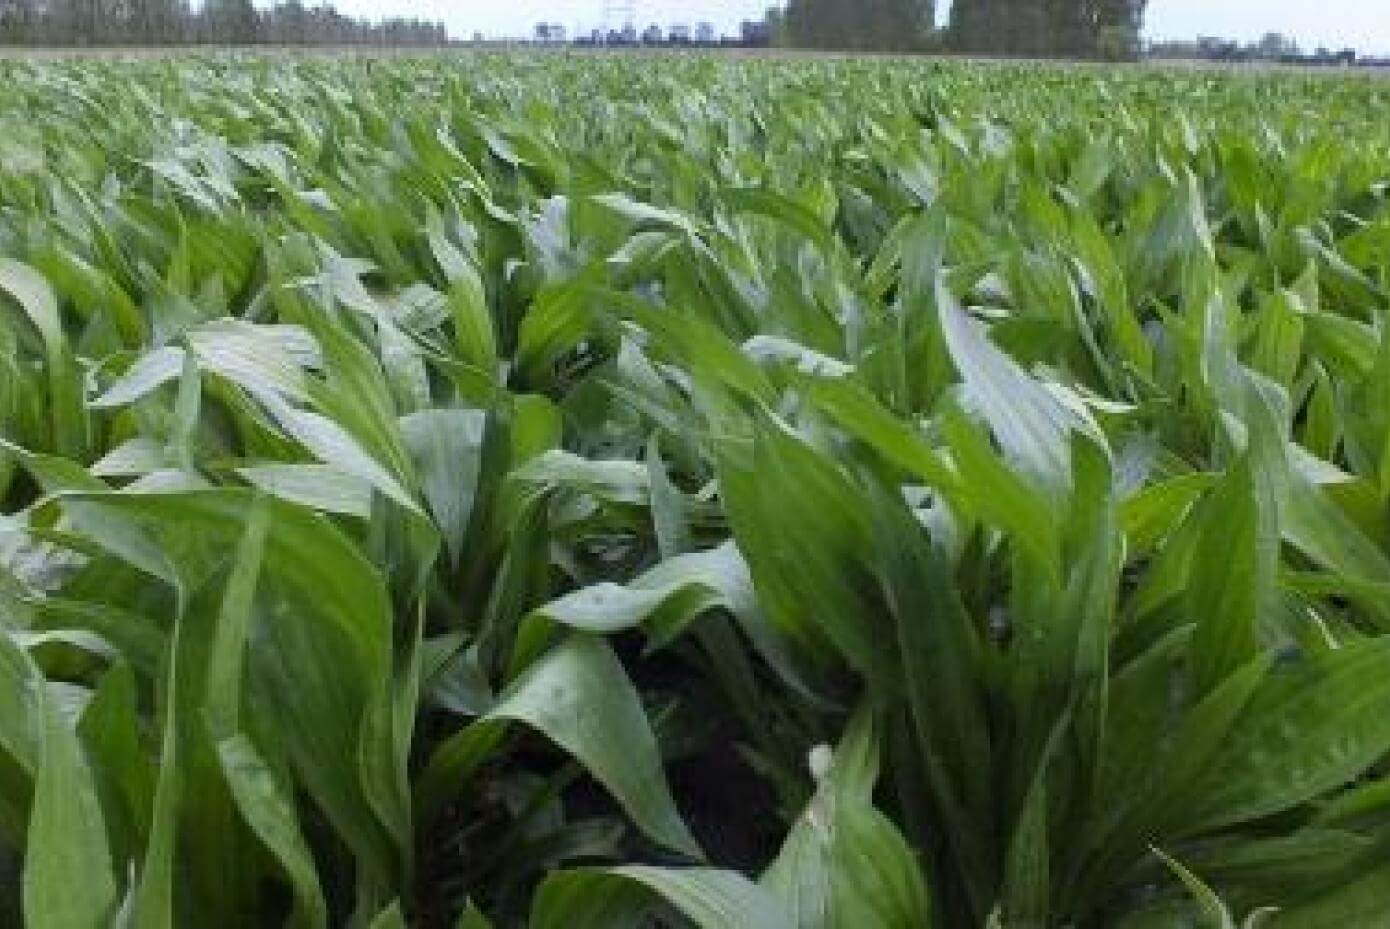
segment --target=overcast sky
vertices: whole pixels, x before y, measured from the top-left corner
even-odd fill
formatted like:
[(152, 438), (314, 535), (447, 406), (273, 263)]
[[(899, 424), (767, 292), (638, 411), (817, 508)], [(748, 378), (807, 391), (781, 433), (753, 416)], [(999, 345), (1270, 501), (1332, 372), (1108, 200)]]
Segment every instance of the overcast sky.
[[(1390, 52), (1390, 0), (1149, 0), (1146, 33), (1151, 38), (1186, 37), (1205, 34), (1254, 39), (1271, 29), (1295, 36), (1303, 46), (1355, 47), (1365, 51)], [(492, 36), (525, 35), (540, 20), (558, 21), (570, 29), (588, 30), (602, 23), (605, 5), (613, 0), (337, 0), (336, 6), (345, 13), (370, 17), (400, 13), (444, 20), (454, 36), (467, 38), (476, 30)], [(719, 29), (733, 31), (740, 19), (759, 16), (767, 4), (764, 0), (617, 0), (633, 4), (637, 24), (712, 21)], [(940, 13), (944, 18), (948, 1), (942, 0)]]

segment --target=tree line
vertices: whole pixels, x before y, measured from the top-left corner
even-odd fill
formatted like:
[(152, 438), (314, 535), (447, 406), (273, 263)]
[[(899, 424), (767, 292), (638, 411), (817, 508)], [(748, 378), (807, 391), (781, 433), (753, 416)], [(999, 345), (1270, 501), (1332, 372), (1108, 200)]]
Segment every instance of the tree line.
[(307, 6), (300, 0), (284, 0), (267, 9), (260, 9), (250, 0), (208, 0), (195, 8), (189, 0), (0, 0), (0, 43), (69, 46), (217, 44), (224, 45), (301, 45), (427, 47), (448, 44), (448, 32), (442, 23), (410, 18), (394, 18), (372, 21), (345, 16), (330, 5)]
[(781, 43), (791, 47), (848, 50), (912, 51), (917, 50), (949, 50), (972, 54), (1109, 59), (1134, 58), (1139, 52), (1143, 13), (1147, 0), (953, 0), (949, 26), (937, 32), (935, 0), (790, 0), (785, 8), (768, 14)]
[[(786, 7), (770, 11), (767, 25), (776, 42), (790, 47), (855, 51), (949, 50), (972, 54), (1113, 59), (1136, 57), (1145, 0), (953, 0), (948, 28), (935, 30), (936, 0), (788, 0)], [(403, 18), (370, 21), (344, 16), (328, 3), (309, 7), (300, 0), (282, 0), (263, 10), (249, 0), (207, 0), (195, 8), (189, 0), (0, 0), (0, 43), (67, 45), (160, 45), (164, 44), (438, 46), (450, 41), (443, 23)]]

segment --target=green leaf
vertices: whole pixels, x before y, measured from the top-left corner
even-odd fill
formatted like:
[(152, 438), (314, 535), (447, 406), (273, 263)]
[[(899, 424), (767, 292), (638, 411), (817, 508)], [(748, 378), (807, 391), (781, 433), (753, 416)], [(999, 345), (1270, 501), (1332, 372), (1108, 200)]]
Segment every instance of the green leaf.
[(1144, 554), (1158, 547), (1182, 521), (1195, 501), (1218, 480), (1219, 476), (1200, 472), (1179, 476), (1147, 486), (1123, 503), (1121, 517), (1131, 556)]
[(367, 483), (411, 513), (424, 516), (419, 506), (394, 475), (370, 455), (345, 428), (336, 421), (319, 413), (294, 408), (273, 394), (263, 393), (258, 398), (285, 432), (321, 462)]
[(955, 466), (961, 473), (970, 475), (970, 480), (964, 483), (963, 498), (982, 520), (1007, 532), (1019, 549), (1029, 554), (1054, 578), (1062, 570), (1059, 531), (1060, 499), (1048, 499), (996, 454), (987, 437), (958, 411), (948, 408), (943, 417), (943, 431), (950, 445)]
[(1263, 929), (1337, 929), (1354, 926), (1370, 929), (1384, 929), (1390, 925), (1390, 866), (1371, 866), (1349, 882), (1292, 902), (1271, 915), (1263, 925)]
[(146, 845), (149, 829), (149, 812), (153, 806), (158, 769), (142, 740), (136, 676), (129, 664), (119, 662), (101, 678), (78, 726), (78, 733), (86, 749), (99, 791), (111, 840), (113, 859), (119, 861), (133, 859), (135, 850)]
[(482, 463), (484, 434), (488, 417), (482, 411), (470, 410), (433, 409), (419, 411), (403, 418), (400, 423), (402, 435), (422, 482), (422, 492), (431, 514), (443, 537), (452, 561), (456, 566), (462, 556), (463, 541), (474, 507)]
[(933, 923), (927, 886), (917, 858), (891, 821), (872, 806), (872, 793), (879, 774), (878, 743), (871, 712), (865, 707), (856, 712), (833, 756), (825, 746), (814, 749), (810, 762), (819, 787), (809, 806), (798, 819), (761, 883), (783, 902), (797, 929), (838, 929), (853, 926), (877, 926), (886, 929), (928, 929)]
[(49, 391), (47, 410), (51, 421), (53, 448), (67, 457), (80, 460), (86, 456), (88, 424), (82, 396), (82, 377), (72, 350), (65, 335), (56, 297), (47, 279), (27, 265), (7, 258), (0, 260), (0, 290), (11, 296), (39, 332), (44, 346)]
[(248, 736), (240, 733), (221, 740), (216, 747), (221, 769), (241, 816), (287, 876), (294, 890), (295, 910), (292, 925), (298, 929), (320, 929), (328, 924), (327, 909), (312, 855), (301, 833), (291, 793), (262, 759)]
[(719, 489), (736, 542), (747, 561), (759, 600), (777, 632), (796, 644), (809, 661), (827, 665), (826, 643), (831, 643), (842, 658), (867, 676), (886, 675), (893, 662), (886, 622), (867, 560), (873, 548), (872, 529), (862, 494), (835, 460), (801, 439), (782, 422), (762, 416), (752, 422), (751, 454), (742, 443), (731, 438), (719, 448)]
[(400, 904), (398, 899), (383, 910), (370, 922), (368, 929), (408, 929)]
[(560, 872), (547, 878), (536, 894), (529, 926), (535, 929), (635, 929), (647, 923), (647, 917), (664, 904), (701, 929), (744, 929), (753, 925), (762, 929), (800, 929), (773, 896), (734, 872), (703, 868), (682, 869), (629, 866), (606, 869), (584, 869)]
[(48, 689), (39, 700), (40, 751), (24, 858), (23, 903), (26, 925), (35, 929), (96, 929), (107, 926), (116, 904), (116, 887), (106, 829), (91, 772), (73, 727)]
[(636, 692), (611, 650), (600, 640), (586, 635), (573, 635), (528, 668), (506, 691), (486, 719), (518, 721), (538, 730), (578, 760), (608, 791), (647, 836), (664, 846), (698, 859), (703, 855), (675, 807), (662, 769), (658, 748)]
[(897, 625), (896, 638), (902, 669), (912, 741), (926, 782), (943, 813), (941, 829), (965, 881), (971, 904), (979, 914), (988, 906), (998, 879), (999, 859), (994, 837), (998, 815), (992, 790), (974, 774), (992, 767), (995, 753), (987, 720), (986, 697), (980, 679), (980, 642), (951, 577), (951, 567), (945, 553), (922, 536), (899, 506), (879, 526), (882, 576)]
[(251, 508), (244, 533), (238, 543), (225, 589), (209, 654), (203, 708), (204, 720), (214, 741), (219, 741), (239, 731), (246, 646), (254, 620), (254, 599), (262, 568), (270, 527), (270, 507), (262, 503)]
[(968, 486), (961, 486), (956, 473), (940, 453), (929, 445), (920, 431), (881, 405), (867, 390), (845, 379), (816, 380), (812, 384), (812, 396), (817, 405), (832, 417), (838, 425), (909, 474), (954, 498), (968, 491)]
[(119, 378), (89, 404), (92, 409), (108, 409), (130, 404), (146, 396), (159, 387), (178, 379), (185, 366), (187, 353), (183, 349), (166, 345), (142, 356)]
[(457, 268), (450, 285), (448, 304), (453, 322), (455, 349), (460, 359), (491, 377), (496, 374), (498, 363), (497, 339), (493, 319), (489, 309), (483, 282), (471, 263), (464, 261)]
[(174, 905), (174, 862), (178, 844), (178, 810), (181, 803), (185, 775), (180, 744), (178, 706), (180, 698), (177, 685), (178, 675), (179, 639), (182, 623), (181, 619), (175, 627), (168, 653), (165, 683), (160, 694), (163, 705), (163, 729), (159, 759), (159, 775), (156, 782), (149, 839), (134, 896), (133, 925), (138, 929), (172, 929), (175, 920)]
[(1350, 643), (1336, 650), (1306, 655), (1288, 667), (1276, 669), (1255, 692), (1234, 726), (1206, 763), (1203, 775), (1192, 785), (1183, 819), (1186, 833), (1203, 832), (1280, 812), (1350, 782), (1390, 750), (1390, 639)]
[(200, 368), (218, 375), (256, 395), (271, 392), (302, 403), (309, 398), (309, 384), (304, 369), (321, 361), (318, 347), (309, 333), (297, 326), (258, 324), (238, 319), (219, 319), (204, 323), (186, 333), (188, 347), (197, 359)]
[(988, 422), (1007, 458), (1040, 490), (1058, 500), (1069, 491), (1071, 432), (1081, 432), (1102, 449), (1108, 448), (1104, 435), (1079, 403), (1064, 403), (1065, 390), (1059, 386), (1055, 392), (1027, 375), (1016, 363), (990, 341), (983, 326), (965, 314), (943, 283), (938, 283), (938, 305), (947, 347), (964, 382), (968, 398)]
[(334, 513), (366, 519), (372, 515), (373, 486), (367, 479), (345, 472), (333, 464), (290, 464), (268, 463), (237, 468), (236, 473), (255, 488), (285, 501), (329, 513)]
[(608, 635), (645, 624), (649, 634), (660, 642), (672, 640), (699, 614), (720, 607), (740, 618), (751, 618), (758, 608), (746, 562), (731, 541), (709, 551), (684, 554), (669, 558), (624, 586), (608, 583), (590, 586), (561, 597), (536, 611), (547, 619), (582, 631)]
[(811, 210), (787, 197), (768, 190), (752, 188), (727, 188), (720, 193), (720, 200), (737, 215), (749, 214), (762, 216), (775, 221), (795, 232), (827, 253), (832, 252), (834, 240), (826, 226)]
[(1158, 849), (1152, 849), (1153, 853), (1180, 879), (1196, 903), (1203, 929), (1236, 929), (1235, 922), (1224, 904), (1214, 891), (1199, 878), (1179, 862)]
[(1049, 802), (1047, 786), (1048, 768), (1058, 736), (1064, 730), (1065, 716), (1055, 729), (1053, 738), (1040, 760), (1034, 777), (1024, 798), (1022, 809), (1013, 827), (1005, 862), (1002, 895), (1002, 909), (1006, 925), (1048, 925), (1054, 904), (1051, 898), (1052, 871), (1048, 816)]
[(0, 630), (0, 749), (21, 768), (25, 775), (32, 777), (40, 768), (44, 735), (43, 680), (28, 654), (6, 630)]
[(1206, 500), (1200, 504), (1192, 517), (1200, 522), (1202, 534), (1194, 552), (1186, 593), (1187, 610), (1197, 626), (1192, 646), (1197, 685), (1202, 692), (1207, 691), (1255, 655), (1258, 638), (1258, 622), (1271, 608), (1279, 556), (1278, 501), (1269, 491), (1268, 482), (1258, 481), (1247, 458), (1242, 457)]
[(469, 903), (455, 922), (453, 929), (493, 929), (493, 924), (474, 904)]

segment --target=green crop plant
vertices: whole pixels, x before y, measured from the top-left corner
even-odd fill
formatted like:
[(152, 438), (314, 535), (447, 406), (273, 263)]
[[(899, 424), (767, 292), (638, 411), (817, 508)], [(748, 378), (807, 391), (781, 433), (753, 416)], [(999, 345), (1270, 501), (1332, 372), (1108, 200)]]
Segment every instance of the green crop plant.
[(826, 59), (465, 54), (415, 58), (193, 58), (0, 64), (0, 924), (50, 929), (274, 926), (787, 929), (1077, 929), (1257, 925), (1281, 929), (1390, 926), (1390, 125), (1390, 83), (1350, 77)]

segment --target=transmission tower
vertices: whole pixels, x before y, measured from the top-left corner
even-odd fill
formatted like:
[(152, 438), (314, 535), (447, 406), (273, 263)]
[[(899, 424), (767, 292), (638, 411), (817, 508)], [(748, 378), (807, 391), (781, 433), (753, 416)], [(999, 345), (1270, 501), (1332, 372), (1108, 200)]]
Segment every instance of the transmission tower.
[(603, 25), (604, 31), (621, 30), (627, 27), (635, 25), (636, 13), (636, 5), (635, 0), (603, 0)]

